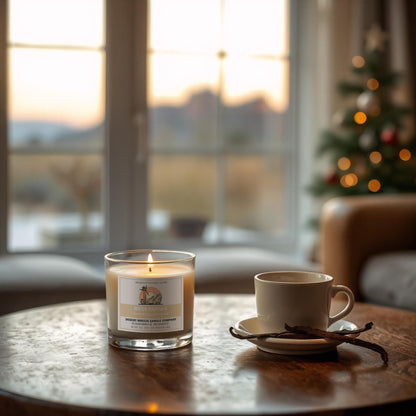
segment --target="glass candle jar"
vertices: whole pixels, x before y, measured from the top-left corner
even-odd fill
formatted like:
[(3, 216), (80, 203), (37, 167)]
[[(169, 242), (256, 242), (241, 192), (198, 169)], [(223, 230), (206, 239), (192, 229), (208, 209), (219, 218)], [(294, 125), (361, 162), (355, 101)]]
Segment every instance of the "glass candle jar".
[(192, 343), (195, 276), (195, 254), (186, 252), (163, 250), (148, 250), (142, 249), (116, 252), (105, 255), (106, 287), (108, 331), (108, 340), (110, 345), (131, 350), (162, 350), (178, 348)]

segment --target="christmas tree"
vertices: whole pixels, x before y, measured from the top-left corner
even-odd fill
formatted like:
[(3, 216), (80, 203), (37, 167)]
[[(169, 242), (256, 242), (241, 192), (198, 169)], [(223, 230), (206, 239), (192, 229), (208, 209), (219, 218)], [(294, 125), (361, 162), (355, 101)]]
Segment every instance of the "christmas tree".
[(355, 56), (352, 60), (352, 81), (342, 81), (338, 83), (338, 91), (345, 99), (346, 106), (334, 115), (334, 127), (323, 132), (317, 151), (319, 156), (325, 155), (329, 157), (329, 167), (324, 173), (315, 177), (308, 190), (316, 197), (328, 196), (357, 195), (379, 193), (416, 192), (416, 137), (409, 134), (406, 124), (412, 114), (408, 109), (395, 104), (392, 95), (400, 76), (396, 73), (388, 70), (385, 64), (384, 44), (386, 36), (378, 26), (373, 26), (367, 35), (366, 52), (363, 56)]

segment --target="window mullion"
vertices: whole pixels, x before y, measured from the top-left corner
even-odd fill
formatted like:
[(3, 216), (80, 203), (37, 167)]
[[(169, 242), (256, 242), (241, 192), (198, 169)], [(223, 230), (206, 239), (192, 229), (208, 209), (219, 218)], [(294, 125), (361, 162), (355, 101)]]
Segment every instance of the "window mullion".
[(217, 54), (217, 58), (219, 62), (218, 93), (217, 114), (217, 135), (216, 139), (217, 165), (216, 179), (217, 183), (216, 190), (215, 219), (217, 226), (218, 233), (217, 238), (219, 243), (224, 242), (225, 240), (225, 234), (226, 218), (225, 214), (226, 210), (226, 166), (225, 155), (224, 124), (224, 61), (226, 54), (223, 49), (224, 45), (225, 4), (225, 0), (221, 0), (220, 25), (220, 49)]
[(145, 79), (145, 60), (140, 57), (146, 49), (146, 36), (142, 37), (135, 32), (145, 33), (142, 23), (147, 18), (146, 7), (146, 2), (130, 0), (122, 2), (107, 2), (107, 125), (107, 140), (106, 169), (108, 187), (106, 200), (107, 210), (106, 227), (109, 250), (118, 250), (135, 247), (142, 243), (146, 225), (146, 163), (138, 163), (136, 159), (138, 127), (135, 121), (138, 114), (144, 114), (145, 104), (145, 99), (137, 99), (137, 95), (144, 94), (143, 87), (143, 76)]
[(217, 182), (215, 216), (218, 227), (218, 238), (219, 242), (223, 242), (225, 238), (225, 233), (224, 233), (226, 222), (226, 218), (225, 214), (226, 210), (226, 169), (224, 131), (224, 102), (223, 98), (224, 92), (224, 54), (218, 54), (219, 64), (219, 79), (217, 121), (217, 138), (216, 142), (217, 156)]
[(134, 29), (133, 42), (134, 46), (133, 57), (133, 71), (134, 77), (132, 90), (134, 95), (133, 99), (135, 115), (135, 158), (133, 168), (133, 186), (132, 190), (133, 196), (133, 234), (130, 241), (131, 247), (147, 247), (149, 243), (148, 238), (147, 222), (148, 208), (148, 186), (149, 138), (147, 128), (148, 113), (147, 106), (147, 58), (148, 0), (135, 1), (134, 20)]

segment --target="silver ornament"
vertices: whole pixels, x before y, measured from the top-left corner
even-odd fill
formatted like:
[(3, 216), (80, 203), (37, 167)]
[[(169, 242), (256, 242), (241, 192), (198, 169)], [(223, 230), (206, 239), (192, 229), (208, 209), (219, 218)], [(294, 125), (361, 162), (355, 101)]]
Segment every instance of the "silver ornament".
[(366, 130), (359, 138), (359, 146), (364, 150), (369, 150), (375, 147), (376, 143), (375, 135), (374, 131), (370, 130)]
[(368, 114), (370, 114), (376, 111), (379, 107), (379, 101), (375, 93), (371, 91), (364, 91), (364, 92), (360, 94), (357, 100), (357, 107), (362, 111)]

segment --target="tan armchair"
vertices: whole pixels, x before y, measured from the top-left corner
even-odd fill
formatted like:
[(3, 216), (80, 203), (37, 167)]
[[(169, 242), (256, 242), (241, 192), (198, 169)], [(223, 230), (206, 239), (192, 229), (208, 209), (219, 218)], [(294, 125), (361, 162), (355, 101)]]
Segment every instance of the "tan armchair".
[[(364, 265), (371, 257), (383, 253), (416, 250), (416, 194), (380, 195), (356, 196), (334, 198), (326, 203), (323, 208), (321, 220), (321, 253), (322, 271), (333, 276), (337, 284), (343, 284), (349, 286), (360, 300), (360, 280)], [(396, 279), (389, 271), (392, 280)]]

